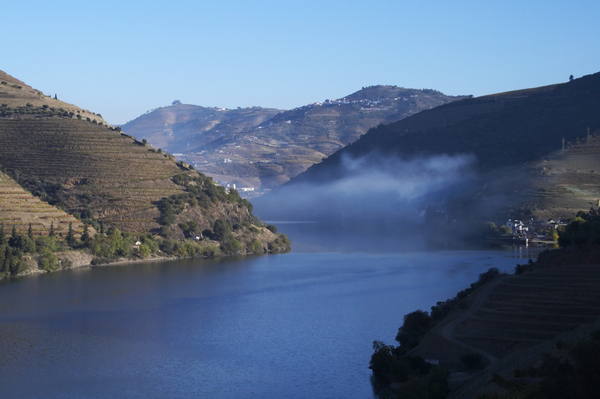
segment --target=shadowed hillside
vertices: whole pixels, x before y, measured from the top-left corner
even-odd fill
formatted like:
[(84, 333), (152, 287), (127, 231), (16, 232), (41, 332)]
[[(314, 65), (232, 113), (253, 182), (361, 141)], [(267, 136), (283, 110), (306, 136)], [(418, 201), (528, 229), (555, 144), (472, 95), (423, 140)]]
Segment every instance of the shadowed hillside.
[(476, 155), (479, 160), (479, 169), (484, 171), (524, 163), (561, 149), (563, 136), (568, 143), (575, 143), (576, 139), (586, 137), (588, 127), (592, 133), (600, 132), (600, 115), (596, 112), (600, 104), (600, 74), (594, 74), (563, 84), (467, 99), (441, 106), (418, 114), (395, 123), (374, 128), (358, 140), (301, 175), (297, 180), (319, 179), (332, 173), (344, 153), (357, 157), (374, 151), (409, 158), (438, 154), (452, 154), (463, 153)]
[[(397, 122), (371, 129), (362, 137), (301, 174), (279, 190), (279, 196), (273, 200), (280, 203), (294, 186), (303, 187), (328, 187), (346, 182), (355, 172), (373, 168), (372, 159), (383, 159), (387, 164), (402, 163), (410, 165), (434, 159), (443, 171), (443, 161), (451, 168), (451, 162), (468, 156), (475, 160), (472, 166), (478, 177), (468, 187), (452, 190), (440, 191), (432, 198), (423, 198), (421, 209), (436, 203), (439, 209), (453, 211), (452, 219), (506, 217), (510, 210), (513, 217), (566, 217), (598, 203), (600, 192), (595, 175), (599, 167), (600, 149), (595, 138), (600, 132), (600, 73), (573, 80), (567, 83), (465, 99), (424, 111)], [(398, 186), (418, 172), (401, 165), (392, 172)], [(465, 173), (465, 181), (473, 176)], [(565, 138), (565, 153), (561, 152)]]

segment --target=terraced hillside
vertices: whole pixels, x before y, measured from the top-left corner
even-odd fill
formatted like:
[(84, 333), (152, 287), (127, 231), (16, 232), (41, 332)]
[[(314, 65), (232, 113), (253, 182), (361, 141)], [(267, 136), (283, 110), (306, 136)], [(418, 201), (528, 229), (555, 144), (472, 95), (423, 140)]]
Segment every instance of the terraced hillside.
[(496, 286), (486, 299), (482, 306), (455, 328), (454, 337), (458, 340), (474, 347), (491, 352), (499, 358), (544, 342), (566, 332), (573, 330), (579, 326), (596, 320), (600, 315), (600, 268), (596, 265), (573, 265), (540, 269), (507, 279)]
[[(580, 253), (576, 250), (568, 253), (554, 251), (545, 257), (544, 267), (537, 267), (521, 275), (501, 276), (481, 288), (468, 298), (468, 302), (437, 325), (420, 342), (410, 355), (439, 360), (441, 365), (450, 369), (452, 382), (460, 386), (448, 397), (457, 398), (473, 398), (484, 392), (492, 392), (499, 387), (491, 383), (496, 374), (512, 381), (515, 370), (526, 370), (538, 363), (544, 353), (552, 354), (557, 350), (557, 346), (575, 343), (600, 327), (600, 266), (584, 259), (587, 252)], [(458, 359), (463, 355), (477, 353), (485, 360), (485, 368), (477, 373), (466, 376), (456, 371), (465, 371)], [(595, 259), (599, 253), (594, 249)]]
[(80, 212), (90, 209), (95, 217), (129, 231), (146, 231), (158, 227), (156, 220), (160, 215), (156, 205), (162, 198), (182, 192), (182, 188), (171, 182), (172, 177), (181, 171), (169, 155), (152, 149), (128, 136), (103, 126), (75, 119), (49, 118), (42, 119), (28, 118), (14, 119), (0, 118), (0, 163), (3, 168), (11, 171), (16, 179), (41, 197), (58, 201), (62, 207), (70, 212)]
[(12, 179), (5, 174), (0, 172), (0, 223), (4, 224), (6, 235), (10, 234), (13, 225), (19, 234), (27, 234), (31, 224), (33, 236), (48, 235), (52, 227), (56, 235), (61, 235), (66, 236), (70, 223), (74, 231), (83, 232), (83, 225), (74, 217), (41, 200), (25, 190)]
[(590, 138), (583, 138), (574, 143), (567, 144), (565, 151), (558, 150), (548, 154), (537, 160), (520, 165), (499, 169), (486, 175), (484, 179), (486, 183), (470, 198), (470, 202), (483, 204), (487, 207), (505, 210), (509, 208), (516, 209), (520, 208), (521, 215), (513, 215), (517, 218), (530, 217), (541, 219), (571, 219), (578, 211), (586, 211), (599, 205), (600, 197), (600, 136), (600, 130), (590, 131)]

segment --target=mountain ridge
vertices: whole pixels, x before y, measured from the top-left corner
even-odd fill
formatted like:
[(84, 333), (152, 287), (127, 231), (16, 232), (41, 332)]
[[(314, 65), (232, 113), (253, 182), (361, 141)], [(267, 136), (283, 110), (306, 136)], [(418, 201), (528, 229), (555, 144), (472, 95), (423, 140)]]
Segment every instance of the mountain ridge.
[[(333, 154), (265, 197), (273, 196), (279, 191), (279, 202), (284, 201), (285, 193), (296, 187), (302, 187), (335, 185), (352, 175), (347, 170), (348, 160), (362, 160), (371, 158), (398, 159), (405, 163), (448, 156), (450, 160), (466, 156), (477, 157), (473, 169), (479, 176), (478, 184), (451, 195), (460, 197), (461, 206), (448, 203), (449, 197), (440, 192), (438, 198), (422, 205), (437, 203), (439, 208), (462, 208), (461, 212), (455, 213), (447, 218), (467, 220), (471, 219), (515, 217), (570, 217), (580, 210), (586, 210), (600, 199), (600, 191), (595, 174), (600, 166), (595, 160), (600, 156), (594, 136), (600, 135), (600, 115), (596, 112), (600, 105), (600, 72), (564, 83), (464, 99), (424, 111), (388, 125), (380, 125), (371, 129), (359, 139)], [(479, 213), (486, 203), (493, 204), (496, 212)], [(552, 172), (543, 169), (548, 156), (554, 160)], [(561, 151), (563, 136), (565, 140), (565, 152)], [(586, 152), (584, 162), (578, 151)], [(402, 169), (395, 173), (402, 178)]]
[[(400, 119), (424, 109), (459, 99), (466, 96), (447, 96), (435, 90), (426, 89), (422, 90), (380, 85), (367, 87), (340, 99), (317, 102), (289, 110), (280, 110), (257, 107), (230, 109), (177, 104), (152, 110), (122, 126), (123, 130), (137, 137), (144, 138), (155, 147), (165, 148), (203, 172), (214, 177), (243, 187), (268, 188), (279, 185), (356, 139), (371, 127)], [(193, 108), (199, 113), (193, 118), (179, 118), (175, 114), (190, 115)]]

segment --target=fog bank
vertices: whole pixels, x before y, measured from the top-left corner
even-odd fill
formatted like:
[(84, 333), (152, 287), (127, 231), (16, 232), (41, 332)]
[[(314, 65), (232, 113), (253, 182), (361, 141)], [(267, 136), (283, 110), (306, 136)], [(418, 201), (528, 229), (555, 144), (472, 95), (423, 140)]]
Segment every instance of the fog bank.
[(468, 155), (440, 155), (407, 160), (372, 153), (356, 159), (344, 154), (338, 167), (339, 177), (333, 181), (304, 183), (289, 183), (254, 201), (255, 213), (264, 220), (289, 220), (331, 222), (345, 225), (370, 223), (381, 225), (397, 224), (401, 221), (419, 223), (424, 219), (425, 210), (429, 207), (441, 211), (446, 201), (456, 195), (463, 193), (468, 187), (472, 186), (476, 176), (475, 169), (476, 157)]

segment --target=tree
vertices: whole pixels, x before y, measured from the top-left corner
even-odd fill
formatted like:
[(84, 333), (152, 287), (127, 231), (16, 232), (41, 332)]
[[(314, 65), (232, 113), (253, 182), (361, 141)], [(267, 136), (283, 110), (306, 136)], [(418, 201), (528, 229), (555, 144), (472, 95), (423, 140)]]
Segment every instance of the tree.
[(19, 235), (16, 240), (15, 245), (14, 247), (19, 250), (20, 250), (25, 253), (35, 253), (36, 251), (36, 245), (34, 241), (30, 238), (27, 236)]
[(59, 264), (57, 256), (52, 253), (48, 251), (41, 255), (38, 261), (38, 267), (43, 270), (50, 271), (54, 271), (58, 270), (59, 266)]
[(173, 106), (177, 105), (181, 105), (182, 104), (181, 101), (176, 99), (176, 101), (175, 99), (172, 103)]
[(405, 315), (403, 319), (403, 325), (401, 326), (395, 339), (404, 347), (412, 348), (416, 346), (420, 338), (428, 331), (431, 324), (431, 318), (427, 311), (418, 310)]
[(499, 227), (499, 233), (502, 235), (508, 235), (512, 234), (512, 230), (509, 226), (505, 225), (503, 225)]
[(232, 237), (229, 238), (229, 239), (221, 243), (220, 247), (223, 253), (227, 254), (228, 255), (232, 255), (237, 253), (241, 251), (242, 247), (241, 243), (239, 241)]
[(50, 230), (49, 233), (49, 237), (53, 237), (55, 236), (55, 232), (53, 222), (51, 222)]
[(72, 222), (70, 222), (68, 232), (66, 238), (67, 243), (72, 247), (75, 245), (75, 239), (72, 226)]
[(213, 228), (213, 238), (219, 241), (227, 241), (231, 234), (232, 227), (230, 222), (225, 219), (219, 219), (215, 221)]
[(33, 224), (29, 223), (28, 233), (28, 237), (31, 239), (33, 239), (32, 226), (32, 225)]
[(19, 236), (16, 229), (16, 226), (13, 224), (11, 235), (11, 236), (8, 242), (11, 247), (16, 248), (18, 244), (18, 240)]
[(1, 225), (0, 223), (0, 246), (6, 245), (7, 244), (7, 240), (5, 234), (5, 230), (3, 222)]
[(569, 81), (573, 81), (574, 80), (574, 76), (572, 75), (570, 75), (569, 80)]
[(144, 259), (148, 258), (152, 252), (149, 246), (145, 244), (141, 244), (139, 248), (139, 253), (141, 258)]
[(89, 233), (89, 228), (87, 223), (85, 223), (84, 226), (84, 230), (81, 237), (81, 241), (87, 246), (89, 246), (91, 239)]
[(261, 243), (259, 240), (255, 239), (254, 239), (249, 246), (249, 251), (255, 254), (259, 254), (263, 252), (263, 248)]

